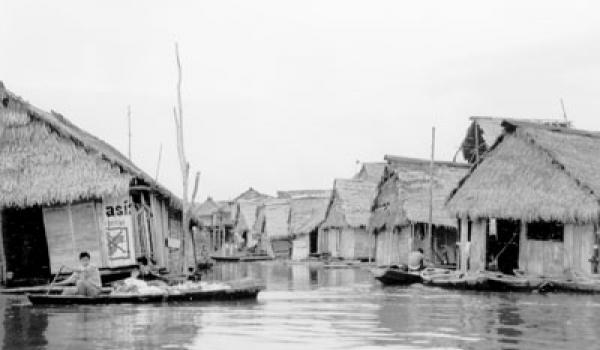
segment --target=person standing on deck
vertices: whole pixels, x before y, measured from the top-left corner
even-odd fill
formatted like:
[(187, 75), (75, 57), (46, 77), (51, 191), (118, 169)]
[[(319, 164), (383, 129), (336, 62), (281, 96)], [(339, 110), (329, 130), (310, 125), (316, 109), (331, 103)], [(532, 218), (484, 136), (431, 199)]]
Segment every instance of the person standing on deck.
[(81, 266), (70, 277), (63, 281), (54, 284), (59, 286), (75, 284), (75, 287), (66, 288), (63, 292), (64, 295), (72, 295), (97, 296), (101, 291), (101, 281), (99, 269), (94, 265), (90, 263), (90, 254), (87, 252), (80, 252), (79, 259)]

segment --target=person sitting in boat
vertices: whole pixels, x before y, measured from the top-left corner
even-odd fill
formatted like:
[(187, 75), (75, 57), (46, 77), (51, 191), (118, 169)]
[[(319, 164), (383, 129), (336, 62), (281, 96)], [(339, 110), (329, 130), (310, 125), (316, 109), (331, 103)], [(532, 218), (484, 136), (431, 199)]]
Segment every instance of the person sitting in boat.
[(131, 275), (120, 283), (114, 290), (113, 294), (164, 294), (166, 290), (155, 285), (151, 285), (140, 278), (140, 271), (139, 267), (133, 267), (131, 271)]
[(65, 280), (54, 284), (58, 286), (74, 285), (76, 286), (63, 289), (63, 295), (71, 295), (96, 296), (101, 293), (101, 286), (102, 286), (100, 274), (98, 267), (90, 263), (90, 254), (84, 251), (80, 253), (79, 258), (81, 266), (73, 272), (73, 274)]
[(425, 268), (425, 258), (424, 253), (422, 248), (418, 248), (417, 250), (410, 253), (408, 261), (408, 267), (409, 271), (419, 271)]
[(161, 285), (167, 284), (169, 280), (157, 274), (153, 271), (154, 264), (152, 260), (144, 256), (137, 259), (139, 270), (139, 274), (138, 279), (148, 282), (152, 281), (152, 284)]

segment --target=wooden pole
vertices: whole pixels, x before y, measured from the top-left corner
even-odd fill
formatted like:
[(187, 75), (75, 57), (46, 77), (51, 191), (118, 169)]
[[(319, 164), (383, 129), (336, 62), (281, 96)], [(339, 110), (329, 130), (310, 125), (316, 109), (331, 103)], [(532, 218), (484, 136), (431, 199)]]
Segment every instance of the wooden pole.
[(434, 167), (435, 145), (435, 127), (432, 127), (431, 155), (430, 164), (429, 199), (428, 224), (428, 232), (429, 234), (428, 241), (429, 239), (428, 246), (431, 250), (431, 256), (432, 262), (434, 257), (433, 236), (433, 196), (434, 174)]
[(162, 143), (161, 143), (159, 148), (157, 164), (156, 168), (155, 177), (155, 181), (159, 182), (158, 181), (159, 173), (161, 161), (162, 149)]
[(475, 161), (476, 165), (478, 163), (480, 158), (479, 151), (479, 127), (477, 123), (477, 122), (474, 121), (475, 139)]
[(563, 99), (561, 98), (560, 100), (563, 113), (563, 117), (565, 122), (568, 122), (567, 114), (564, 103)]
[(128, 157), (130, 161), (132, 157), (131, 152), (131, 141), (132, 137), (131, 128), (131, 108), (132, 107), (128, 106), (127, 116), (128, 120)]

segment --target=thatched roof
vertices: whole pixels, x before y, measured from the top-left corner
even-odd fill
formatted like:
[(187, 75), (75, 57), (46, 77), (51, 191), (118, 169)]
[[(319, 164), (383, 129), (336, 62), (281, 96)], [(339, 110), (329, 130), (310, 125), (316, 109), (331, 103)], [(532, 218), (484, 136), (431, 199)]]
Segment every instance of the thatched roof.
[[(505, 118), (486, 116), (474, 116), (470, 118), (471, 122), (461, 146), (463, 152), (463, 156), (465, 160), (471, 163), (475, 161), (476, 142), (479, 144), (480, 155), (484, 153), (492, 146), (503, 132), (502, 122), (506, 120), (515, 123), (520, 123), (537, 124), (556, 127), (571, 127), (571, 123), (560, 119), (529, 119)], [(474, 131), (478, 130), (478, 140), (475, 140), (476, 135)]]
[(235, 202), (241, 200), (261, 200), (273, 197), (259, 192), (254, 189), (254, 188), (250, 187), (250, 188), (236, 197), (233, 201)]
[(319, 226), (325, 219), (326, 214), (330, 198), (328, 197), (304, 197), (302, 198), (295, 198), (291, 200), (290, 227), (290, 231), (293, 236), (295, 236), (309, 233)]
[(298, 190), (282, 191), (278, 191), (277, 194), (278, 198), (294, 199), (297, 198), (330, 198), (332, 190), (318, 190), (312, 189), (314, 190)]
[(0, 165), (0, 206), (19, 206), (46, 205), (109, 196), (115, 196), (128, 193), (130, 184), (134, 181), (140, 184), (149, 186), (163, 196), (171, 200), (171, 204), (180, 209), (181, 201), (165, 188), (160, 185), (114, 148), (105, 142), (79, 128), (62, 116), (54, 112), (50, 113), (40, 110), (4, 88), (0, 81), (0, 157), (3, 161)]
[(370, 162), (366, 163), (363, 163), (360, 170), (352, 179), (359, 180), (363, 180), (370, 181), (378, 183), (381, 179), (384, 173), (386, 166), (386, 162)]
[(518, 219), (526, 221), (543, 220), (556, 220), (564, 222), (598, 222), (600, 211), (600, 160), (600, 134), (565, 128), (541, 126), (525, 123), (506, 122), (505, 132), (491, 149), (461, 182), (448, 199), (448, 207), (454, 215), (476, 218), (490, 217), (497, 218)]
[[(387, 178), (380, 185), (370, 222), (370, 227), (380, 229), (386, 227), (402, 226), (411, 223), (429, 223), (430, 191), (430, 168), (431, 164), (429, 160), (392, 156), (384, 157), (389, 162)], [(433, 165), (433, 192), (432, 221), (433, 225), (452, 227), (456, 226), (456, 219), (445, 208), (445, 200), (451, 191), (466, 174), (469, 168), (468, 164), (440, 161), (435, 161)]]
[(254, 231), (265, 234), (270, 239), (275, 239), (290, 238), (290, 233), (289, 227), (290, 221), (290, 201), (286, 199), (270, 199), (258, 208)]
[(336, 179), (334, 182), (334, 188), (323, 226), (324, 228), (359, 227), (367, 227), (369, 223), (369, 219), (373, 202), (377, 193), (377, 183), (371, 181), (351, 179)]

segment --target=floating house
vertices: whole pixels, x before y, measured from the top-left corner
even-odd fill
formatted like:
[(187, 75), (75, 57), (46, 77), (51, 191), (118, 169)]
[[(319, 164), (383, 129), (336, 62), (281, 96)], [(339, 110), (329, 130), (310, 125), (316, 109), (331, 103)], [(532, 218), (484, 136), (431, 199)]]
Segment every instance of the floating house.
[[(445, 201), (450, 192), (466, 174), (469, 166), (465, 164), (450, 162), (436, 161), (432, 165), (429, 160), (385, 155), (388, 165), (378, 189), (370, 221), (369, 229), (374, 238), (372, 256), (379, 265), (408, 264), (409, 252), (422, 248), (429, 261), (441, 265), (455, 265), (458, 256), (457, 249), (458, 238), (457, 221), (445, 208)], [(430, 209), (431, 209), (432, 236), (429, 231)], [(433, 179), (431, 176), (433, 168)]]
[(179, 199), (110, 145), (79, 128), (58, 113), (42, 111), (10, 92), (0, 83), (0, 253), (0, 281), (13, 284), (47, 281), (50, 275), (77, 265), (79, 251), (89, 251), (93, 262), (105, 272), (134, 265), (137, 257), (145, 256), (153, 259), (161, 266), (177, 271), (181, 264), (178, 251), (182, 234), (181, 203)]
[(310, 254), (318, 254), (318, 233), (319, 225), (324, 221), (330, 199), (331, 191), (322, 191), (324, 192), (310, 191), (315, 197), (305, 196), (297, 196), (290, 200), (290, 234), (292, 242), (292, 247), (291, 258), (294, 260), (301, 260), (309, 258)]
[(326, 213), (326, 217), (319, 230), (318, 237), (318, 249), (319, 253), (346, 259), (369, 259), (371, 243), (367, 229), (373, 203), (377, 193), (378, 182), (356, 179), (335, 179), (333, 189)]
[(290, 258), (292, 249), (289, 226), (290, 224), (290, 200), (277, 198), (272, 198), (265, 201), (257, 210), (257, 217), (254, 228), (259, 237), (259, 241), (258, 245), (261, 249), (266, 251), (271, 255), (282, 258)]
[(574, 273), (590, 274), (598, 272), (598, 229), (600, 214), (600, 158), (600, 134), (566, 128), (507, 120), (502, 123), (503, 132), (489, 150), (450, 194), (447, 204), (448, 210), (459, 219), (461, 252), (460, 267), (463, 271), (498, 270), (509, 274), (518, 269), (527, 274), (552, 276)]

